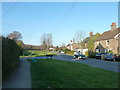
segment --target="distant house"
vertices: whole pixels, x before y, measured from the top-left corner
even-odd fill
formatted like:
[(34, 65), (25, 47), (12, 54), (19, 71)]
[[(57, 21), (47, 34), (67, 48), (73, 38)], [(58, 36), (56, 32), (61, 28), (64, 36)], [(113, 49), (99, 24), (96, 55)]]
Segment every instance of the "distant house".
[(83, 46), (79, 49), (76, 50), (79, 51), (83, 54), (86, 54), (84, 53), (88, 52), (88, 44), (89, 40), (93, 37), (93, 32), (90, 32), (89, 35), (89, 37), (86, 37), (80, 44)]
[(81, 54), (85, 55), (86, 52), (88, 52), (88, 49), (78, 49), (75, 51), (80, 51), (81, 53)]
[(74, 39), (69, 42), (71, 43), (67, 45), (67, 49), (71, 50), (72, 51), (80, 51), (81, 53), (82, 54), (86, 54), (84, 53), (88, 51), (88, 49), (84, 48), (80, 49), (80, 44), (76, 43)]
[(75, 42), (74, 38), (73, 40), (69, 41), (71, 42), (65, 47), (68, 49), (72, 51), (77, 51), (75, 50), (79, 49), (79, 44)]
[(95, 47), (94, 51), (95, 50), (97, 52), (106, 52), (111, 50), (112, 51), (114, 52), (112, 53), (119, 54), (120, 54), (120, 28), (117, 28), (117, 27), (116, 23), (112, 23), (111, 28), (111, 30), (105, 32), (100, 35), (94, 43)]
[[(88, 48), (88, 41), (91, 40), (89, 39), (93, 37), (93, 32), (90, 32), (89, 35), (89, 37), (86, 37), (80, 44), (76, 43), (74, 39), (70, 41), (71, 42), (67, 45), (67, 49), (71, 50), (72, 51), (81, 51), (82, 49), (82, 52), (84, 48), (84, 50), (88, 50), (87, 46)], [(81, 43), (82, 47), (80, 49), (80, 45)]]
[(83, 45), (84, 43), (83, 48), (88, 48), (88, 42), (93, 36), (93, 32), (90, 32), (89, 35), (89, 37), (87, 37), (82, 41)]

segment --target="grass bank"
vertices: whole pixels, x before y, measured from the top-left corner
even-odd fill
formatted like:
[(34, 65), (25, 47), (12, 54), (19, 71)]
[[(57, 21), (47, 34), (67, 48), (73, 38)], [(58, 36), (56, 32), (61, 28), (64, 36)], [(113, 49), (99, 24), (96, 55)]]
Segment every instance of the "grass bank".
[(23, 50), (23, 56), (19, 56), (22, 57), (29, 57), (27, 56), (32, 57), (45, 56), (47, 54), (57, 55), (54, 53), (49, 51), (43, 50)]
[(74, 51), (66, 51), (67, 52), (64, 54), (68, 55), (72, 55), (73, 56), (74, 55)]
[(38, 62), (31, 63), (31, 67), (32, 81), (32, 88), (117, 88), (118, 86), (118, 73), (97, 68), (83, 64), (79, 63), (71, 62), (56, 60), (44, 59), (40, 59), (42, 60), (38, 60)]

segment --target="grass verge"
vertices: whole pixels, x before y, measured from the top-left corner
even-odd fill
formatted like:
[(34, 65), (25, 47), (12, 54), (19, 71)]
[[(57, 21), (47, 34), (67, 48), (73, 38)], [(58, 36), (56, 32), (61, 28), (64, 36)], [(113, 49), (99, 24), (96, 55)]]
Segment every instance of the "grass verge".
[(31, 67), (32, 81), (32, 88), (118, 88), (118, 73), (97, 68), (83, 64), (79, 63), (56, 60), (44, 59), (39, 59), (38, 62), (31, 63)]
[(41, 50), (23, 50), (23, 56), (19, 56), (22, 57), (34, 57), (45, 56), (47, 54), (57, 55), (54, 53), (49, 51)]
[(73, 56), (74, 55), (74, 51), (67, 51), (69, 50), (65, 51), (66, 53), (64, 54), (69, 55)]

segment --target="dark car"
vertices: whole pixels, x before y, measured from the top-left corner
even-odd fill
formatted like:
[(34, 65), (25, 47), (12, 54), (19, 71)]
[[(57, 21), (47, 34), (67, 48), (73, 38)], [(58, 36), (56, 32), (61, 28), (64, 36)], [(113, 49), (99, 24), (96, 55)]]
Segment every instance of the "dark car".
[(105, 55), (105, 56), (109, 53), (99, 53), (95, 55), (96, 60), (97, 59), (101, 59), (101, 55)]
[(75, 55), (73, 56), (75, 60), (76, 58), (79, 59), (86, 59), (86, 56), (84, 55)]
[(115, 60), (113, 61), (117, 60), (120, 61), (120, 56), (117, 56), (113, 54), (107, 54), (105, 58), (107, 60)]

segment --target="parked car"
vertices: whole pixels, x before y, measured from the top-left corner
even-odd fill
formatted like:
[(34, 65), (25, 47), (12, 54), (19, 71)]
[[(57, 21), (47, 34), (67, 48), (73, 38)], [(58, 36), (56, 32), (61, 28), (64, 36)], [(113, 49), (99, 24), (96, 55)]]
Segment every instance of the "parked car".
[(99, 53), (95, 55), (96, 60), (97, 59), (101, 59), (101, 55), (105, 55), (105, 58), (108, 53)]
[(105, 58), (107, 60), (115, 60), (113, 61), (118, 60), (120, 61), (120, 56), (116, 56), (115, 54), (107, 54)]
[(76, 58), (79, 59), (86, 59), (86, 56), (84, 55), (74, 55), (73, 58), (76, 59)]

